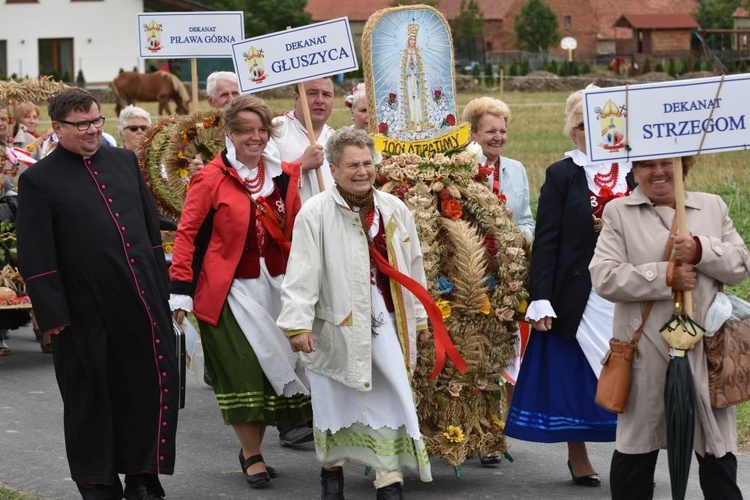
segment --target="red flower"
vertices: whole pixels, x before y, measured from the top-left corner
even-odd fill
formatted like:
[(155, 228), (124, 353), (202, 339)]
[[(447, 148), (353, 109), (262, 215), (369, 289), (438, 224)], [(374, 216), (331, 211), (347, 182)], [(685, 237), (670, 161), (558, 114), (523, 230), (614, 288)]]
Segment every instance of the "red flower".
[(454, 126), (456, 123), (456, 119), (454, 115), (452, 114), (448, 114), (446, 118), (446, 122), (448, 126)]
[(462, 207), (461, 203), (452, 198), (441, 200), (441, 207), (443, 216), (455, 220), (462, 216)]
[(447, 189), (443, 189), (439, 191), (438, 194), (439, 199), (444, 200), (448, 199), (451, 197), (450, 193)]
[(381, 122), (378, 127), (378, 132), (384, 135), (386, 135), (388, 131), (388, 124), (384, 122)]
[(493, 236), (488, 234), (489, 235), (485, 235), (483, 243), (488, 252), (491, 257), (495, 257), (499, 250), (499, 245), (497, 241)]
[(501, 193), (501, 194), (498, 195), (498, 198), (501, 203), (505, 204), (507, 203), (507, 199), (506, 195)]
[(493, 167), (486, 166), (481, 164), (479, 164), (477, 175), (472, 179), (478, 182), (485, 182), (489, 176), (493, 173)]

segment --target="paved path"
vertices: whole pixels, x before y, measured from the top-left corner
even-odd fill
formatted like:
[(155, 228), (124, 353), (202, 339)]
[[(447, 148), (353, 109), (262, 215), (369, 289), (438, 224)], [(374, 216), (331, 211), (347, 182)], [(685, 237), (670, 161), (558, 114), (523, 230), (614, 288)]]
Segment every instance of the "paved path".
[[(62, 433), (62, 403), (53, 374), (52, 357), (41, 352), (30, 328), (12, 331), (9, 343), (12, 355), (0, 358), (0, 482), (46, 499), (77, 499), (77, 489), (69, 477)], [(161, 477), (168, 498), (189, 500), (258, 498), (272, 500), (319, 499), (318, 467), (313, 446), (309, 444), (297, 449), (282, 448), (278, 443), (276, 430), (269, 427), (263, 449), (267, 462), (279, 470), (279, 476), (266, 491), (251, 491), (242, 477), (237, 458), (239, 447), (231, 429), (223, 424), (213, 393), (191, 374), (187, 391), (187, 407), (180, 413), (176, 474)], [(545, 445), (512, 440), (510, 452), (515, 460), (490, 468), (482, 467), (475, 458), (462, 464), (462, 477), (457, 478), (451, 467), (441, 460), (433, 460), (433, 483), (420, 483), (414, 474), (407, 473), (406, 499), (609, 499), (607, 472), (613, 447), (612, 443), (589, 445), (592, 461), (602, 474), (602, 486), (595, 488), (574, 486), (566, 467), (566, 446), (562, 444)], [(363, 466), (347, 465), (345, 492), (347, 499), (375, 498), (371, 480), (363, 475)], [(656, 500), (670, 499), (666, 454), (662, 452), (658, 463)], [(738, 456), (740, 483), (746, 498), (750, 499), (750, 456)], [(701, 499), (694, 459), (687, 499)], [(202, 360), (198, 355), (198, 365), (202, 368)]]

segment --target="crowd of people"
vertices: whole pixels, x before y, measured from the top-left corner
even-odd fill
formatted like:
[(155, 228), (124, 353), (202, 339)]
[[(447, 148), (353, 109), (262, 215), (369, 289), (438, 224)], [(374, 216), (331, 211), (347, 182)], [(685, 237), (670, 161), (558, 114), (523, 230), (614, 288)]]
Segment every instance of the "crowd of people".
[[(374, 187), (377, 170), (364, 84), (357, 84), (345, 98), (353, 123), (336, 131), (328, 123), (334, 104), (333, 80), (316, 78), (293, 90), (294, 108), (277, 117), (261, 98), (240, 94), (235, 74), (218, 71), (207, 78), (207, 103), (223, 112), (226, 142), (216, 158), (197, 158), (176, 232), (171, 265), (167, 266), (161, 245), (160, 217), (134, 155), (152, 122), (147, 110), (129, 105), (117, 118), (121, 147), (104, 147), (102, 107), (92, 93), (73, 87), (49, 100), (50, 132), (39, 134), (39, 107), (17, 104), (15, 127), (8, 127), (8, 108), (0, 106), (0, 141), (29, 150), (36, 164), (4, 177), (0, 196), (17, 195), (18, 264), (34, 306), (34, 322), (52, 354), (64, 408), (65, 443), (72, 477), (84, 499), (158, 499), (166, 496), (157, 476), (174, 472), (180, 375), (173, 331), (191, 312), (200, 327), (206, 382), (212, 386), (224, 423), (232, 427), (239, 443), (239, 465), (251, 489), (268, 488), (279, 473), (262, 458), (266, 426), (278, 426), (281, 445), (296, 446), (313, 440), (320, 467), (321, 499), (344, 499), (344, 464), (351, 461), (373, 468), (376, 499), (403, 499), (404, 470), (414, 471), (422, 481), (431, 481), (430, 459), (422, 436), (410, 381), (416, 362), (417, 344), (431, 340), (424, 299), (413, 294), (414, 287), (427, 289), (420, 245), (413, 216), (401, 200)], [(566, 100), (563, 132), (575, 146), (547, 168), (534, 219), (527, 171), (522, 162), (503, 156), (512, 116), (507, 104), (491, 96), (473, 99), (462, 112), (481, 151), (479, 162), (487, 186), (508, 209), (531, 246), (528, 321), (533, 327), (523, 359), (519, 350), (509, 369), (511, 403), (504, 434), (523, 441), (568, 443), (568, 470), (575, 485), (599, 487), (601, 466), (590, 461), (586, 442), (615, 442), (609, 481), (613, 499), (652, 499), (654, 470), (659, 449), (665, 446), (663, 390), (668, 351), (658, 329), (672, 313), (672, 288), (697, 292), (695, 319), (700, 323), (720, 287), (738, 283), (750, 276), (750, 255), (718, 195), (686, 193), (687, 217), (692, 234), (674, 236), (674, 252), (679, 261), (672, 286), (666, 284), (667, 264), (660, 255), (676, 215), (672, 160), (594, 163), (587, 156), (581, 90)], [(701, 344), (689, 353), (697, 394), (695, 451), (705, 498), (742, 499), (737, 483), (735, 410), (710, 408), (705, 358)], [(625, 412), (618, 416), (594, 404), (597, 381), (609, 339), (629, 329), (647, 301), (656, 301), (635, 360), (632, 393)], [(499, 456), (480, 456), (482, 465), (498, 464)], [(305, 124), (303, 106), (308, 106), (312, 130)]]

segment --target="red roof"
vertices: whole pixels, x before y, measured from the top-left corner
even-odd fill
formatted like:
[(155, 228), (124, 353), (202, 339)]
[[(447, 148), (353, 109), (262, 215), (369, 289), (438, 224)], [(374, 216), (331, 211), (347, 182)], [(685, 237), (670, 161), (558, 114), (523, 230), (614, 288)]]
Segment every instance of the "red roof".
[[(634, 10), (632, 6), (621, 0), (589, 0), (590, 4), (598, 19), (598, 39), (616, 39), (614, 23), (626, 12)], [(694, 11), (698, 5), (698, 0), (639, 0), (637, 9), (640, 14), (665, 14), (674, 15), (674, 13), (688, 14)], [(618, 32), (618, 38), (622, 38), (624, 32)]]
[(701, 26), (688, 14), (623, 14), (614, 24), (615, 27), (624, 27), (642, 30), (655, 29), (693, 29)]

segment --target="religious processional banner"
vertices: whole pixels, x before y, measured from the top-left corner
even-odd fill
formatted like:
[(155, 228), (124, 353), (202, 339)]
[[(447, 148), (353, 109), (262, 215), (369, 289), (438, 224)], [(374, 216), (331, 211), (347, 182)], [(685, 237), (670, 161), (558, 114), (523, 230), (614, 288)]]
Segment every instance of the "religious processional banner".
[(584, 114), (587, 150), (591, 162), (629, 161), (673, 157), (747, 149), (750, 142), (748, 130), (750, 111), (750, 75), (740, 74), (717, 77), (585, 90), (584, 95)]
[(270, 89), (303, 81), (358, 70), (358, 62), (347, 17), (332, 20), (251, 38), (232, 45), (232, 53), (241, 93), (249, 93)]
[(469, 127), (458, 123), (455, 100), (454, 68), (451, 32), (446, 20), (435, 9), (403, 8), (378, 11), (368, 21), (363, 36), (364, 71), (368, 97), (369, 123), (370, 132), (375, 131), (376, 150), (388, 156), (406, 153), (413, 153), (426, 157), (459, 148), (468, 142), (470, 135)]
[(141, 58), (201, 58), (232, 57), (232, 44), (244, 39), (244, 16), (242, 11), (222, 12), (214, 12), (171, 13), (142, 13), (137, 15), (139, 54)]

